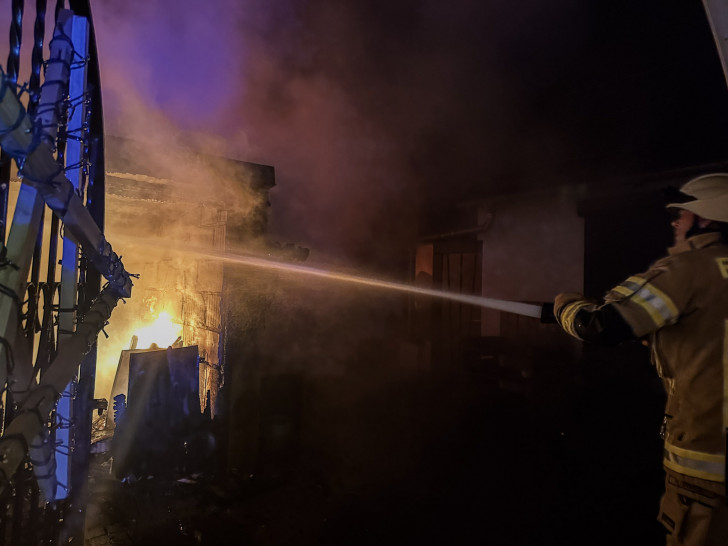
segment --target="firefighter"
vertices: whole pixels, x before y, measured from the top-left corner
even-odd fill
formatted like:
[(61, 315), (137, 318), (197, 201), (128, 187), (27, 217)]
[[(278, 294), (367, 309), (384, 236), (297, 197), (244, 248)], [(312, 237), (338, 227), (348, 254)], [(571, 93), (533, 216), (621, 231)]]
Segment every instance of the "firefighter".
[(726, 503), (726, 432), (728, 425), (728, 172), (702, 176), (689, 181), (680, 189), (689, 201), (667, 205), (678, 214), (672, 223), (675, 241), (667, 256), (657, 261), (645, 272), (630, 277), (607, 293), (603, 302), (590, 301), (575, 293), (558, 294), (554, 302), (554, 313), (559, 324), (569, 334), (584, 341), (612, 345), (637, 338), (650, 345), (652, 360), (667, 389), (667, 402), (661, 435), (665, 441), (664, 461), (666, 487), (657, 518), (667, 530), (667, 546), (728, 546), (728, 507)]

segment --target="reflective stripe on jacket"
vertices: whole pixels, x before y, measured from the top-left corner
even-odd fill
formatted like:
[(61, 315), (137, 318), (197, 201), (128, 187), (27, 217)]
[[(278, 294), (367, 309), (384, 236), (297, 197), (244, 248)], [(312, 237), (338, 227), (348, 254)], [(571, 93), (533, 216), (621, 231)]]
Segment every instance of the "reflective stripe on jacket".
[(664, 462), (665, 466), (673, 470), (682, 474), (707, 480), (720, 482), (724, 481), (725, 463), (725, 455), (707, 453), (679, 448), (666, 441), (665, 443)]

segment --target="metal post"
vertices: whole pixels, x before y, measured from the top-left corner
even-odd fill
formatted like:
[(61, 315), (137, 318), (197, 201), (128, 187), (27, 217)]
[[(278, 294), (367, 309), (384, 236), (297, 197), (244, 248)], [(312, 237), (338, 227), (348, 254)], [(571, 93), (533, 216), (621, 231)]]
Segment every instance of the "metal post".
[[(75, 418), (73, 409), (76, 392), (76, 381), (71, 381), (63, 393), (56, 409), (58, 424), (55, 441), (63, 447), (57, 451), (56, 458), (57, 465), (56, 476), (60, 487), (57, 493), (57, 499), (64, 499), (68, 497), (72, 480), (71, 463), (74, 441)], [(75, 330), (79, 272), (79, 245), (70, 237), (64, 237), (63, 242), (61, 280), (59, 330), (59, 348)], [(85, 125), (86, 100), (84, 96), (87, 78), (86, 63), (78, 63), (72, 68), (69, 80), (69, 99), (79, 104), (69, 112), (67, 127), (71, 130), (79, 129)], [(80, 188), (83, 169), (84, 153), (82, 134), (67, 139), (66, 148), (66, 161), (68, 165), (78, 165), (66, 172), (66, 176), (76, 190)], [(88, 54), (89, 27), (87, 19), (80, 17), (73, 17), (71, 39), (76, 56), (86, 60)]]
[[(86, 185), (86, 207), (94, 222), (103, 233), (104, 226), (105, 204), (105, 176), (103, 111), (98, 60), (93, 22), (88, 1), (75, 0), (70, 4), (76, 14), (86, 17), (90, 23), (88, 48), (87, 81), (87, 97), (90, 103), (90, 110), (87, 114), (88, 128), (87, 150), (88, 166)], [(82, 486), (88, 472), (97, 360), (97, 347), (95, 343), (91, 350), (84, 358), (81, 364), (75, 411), (77, 418), (77, 446), (85, 446), (85, 449), (78, 449), (74, 454), (72, 465), (74, 479), (72, 483), (72, 504), (85, 507), (87, 488)], [(84, 260), (83, 264), (85, 276), (84, 297), (84, 305), (79, 310), (85, 314), (86, 308), (101, 290), (102, 276), (96, 268), (88, 266), (88, 261)], [(82, 543), (84, 526), (82, 519), (75, 539)]]

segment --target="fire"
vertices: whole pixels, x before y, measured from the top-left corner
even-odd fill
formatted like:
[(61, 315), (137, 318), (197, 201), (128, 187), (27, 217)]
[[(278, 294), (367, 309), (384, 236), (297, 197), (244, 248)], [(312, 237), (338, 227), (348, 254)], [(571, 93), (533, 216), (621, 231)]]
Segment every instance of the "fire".
[(163, 348), (172, 345), (182, 333), (182, 329), (180, 325), (174, 322), (171, 316), (166, 312), (160, 312), (157, 318), (153, 323), (138, 329), (135, 333), (138, 339), (137, 348), (142, 349), (148, 348), (154, 343)]

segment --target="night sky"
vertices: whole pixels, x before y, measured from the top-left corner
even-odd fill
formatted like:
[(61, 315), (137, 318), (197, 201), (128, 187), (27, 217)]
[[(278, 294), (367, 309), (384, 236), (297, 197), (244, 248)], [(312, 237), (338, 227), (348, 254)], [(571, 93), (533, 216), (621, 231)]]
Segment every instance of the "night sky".
[[(445, 212), (464, 198), (555, 184), (614, 179), (725, 160), (728, 141), (728, 93), (701, 1), (561, 1), (545, 2), (400, 0), (396, 2), (324, 0), (247, 1), (132, 0), (91, 3), (96, 22), (107, 131), (160, 146), (187, 146), (218, 155), (276, 166), (277, 187), (271, 197), (274, 235), (341, 259), (367, 263), (438, 228)], [(10, 0), (0, 3), (0, 24), (9, 27)], [(29, 45), (33, 22), (27, 17), (25, 41)]]

